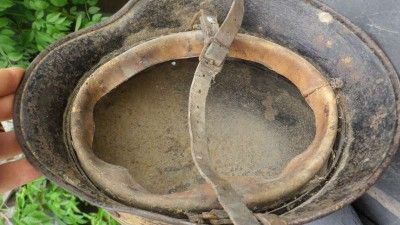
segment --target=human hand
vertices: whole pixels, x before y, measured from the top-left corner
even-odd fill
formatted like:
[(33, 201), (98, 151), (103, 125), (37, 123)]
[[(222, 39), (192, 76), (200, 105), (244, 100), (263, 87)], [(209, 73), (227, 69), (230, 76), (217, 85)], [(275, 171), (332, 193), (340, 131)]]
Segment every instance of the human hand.
[[(7, 163), (0, 165), (0, 193), (6, 192), (31, 181), (32, 181), (41, 175), (36, 169), (35, 170), (26, 159), (16, 161)], [(0, 69), (0, 121), (8, 120), (12, 118), (13, 103), (16, 90), (24, 74), (24, 70), (17, 68), (10, 68), (6, 69)], [(8, 159), (23, 153), (18, 143), (14, 132), (0, 132), (0, 161)]]

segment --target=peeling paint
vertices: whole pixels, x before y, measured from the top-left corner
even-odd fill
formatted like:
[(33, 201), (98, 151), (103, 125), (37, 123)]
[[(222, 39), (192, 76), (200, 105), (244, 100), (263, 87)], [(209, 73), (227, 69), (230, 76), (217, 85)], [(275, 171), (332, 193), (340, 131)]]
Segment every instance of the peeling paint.
[(326, 23), (328, 24), (332, 22), (333, 20), (333, 19), (332, 15), (326, 12), (322, 12), (318, 14), (319, 19), (322, 23)]

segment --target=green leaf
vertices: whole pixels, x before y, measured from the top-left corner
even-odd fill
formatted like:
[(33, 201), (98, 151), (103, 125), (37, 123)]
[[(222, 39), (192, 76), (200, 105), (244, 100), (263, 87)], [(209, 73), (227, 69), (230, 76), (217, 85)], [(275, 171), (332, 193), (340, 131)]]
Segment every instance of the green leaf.
[(55, 33), (51, 36), (56, 40), (60, 39), (66, 35), (66, 33), (60, 32), (56, 33)]
[(29, 43), (33, 42), (35, 34), (34, 31), (30, 30), (25, 32), (22, 35), (22, 42), (25, 46), (28, 42)]
[(82, 13), (80, 13), (77, 17), (75, 25), (75, 31), (77, 31), (81, 28), (82, 22), (82, 18), (83, 20), (84, 14)]
[(96, 22), (92, 21), (90, 21), (84, 25), (85, 28), (90, 27), (96, 24)]
[(40, 30), (45, 27), (46, 22), (42, 19), (38, 20), (37, 20), (32, 23), (32, 29), (36, 30)]
[(0, 32), (0, 34), (8, 36), (14, 36), (15, 34), (15, 32), (13, 30), (9, 29), (5, 28), (7, 29), (2, 29)]
[(62, 7), (66, 5), (67, 5), (68, 1), (69, 0), (50, 0), (50, 1), (53, 5), (58, 7)]
[(39, 10), (35, 12), (35, 17), (38, 19), (40, 19), (44, 17), (44, 11), (43, 10)]
[(18, 52), (12, 52), (8, 54), (9, 59), (14, 62), (20, 61), (23, 57), (23, 54)]
[(4, 28), (5, 27), (9, 24), (10, 20), (7, 18), (0, 18), (0, 28)]
[(43, 10), (49, 7), (49, 3), (45, 2), (47, 1), (41, 0), (32, 0), (28, 3), (30, 3), (30, 7), (35, 10)]
[(0, 46), (4, 46), (8, 45), (9, 46), (14, 46), (16, 44), (15, 40), (14, 40), (8, 36), (1, 34), (0, 35)]
[(91, 6), (97, 5), (98, 1), (99, 0), (87, 0), (87, 3)]
[(34, 211), (39, 208), (39, 205), (37, 204), (33, 204), (33, 203), (31, 204), (26, 206), (24, 212), (26, 215), (30, 214)]
[(53, 42), (53, 40), (49, 34), (42, 32), (37, 32), (36, 35), (36, 40), (40, 42), (44, 42), (49, 43)]
[(4, 11), (9, 8), (13, 6), (14, 4), (15, 3), (11, 0), (0, 0), (0, 12), (3, 11)]
[(59, 32), (69, 31), (70, 29), (70, 27), (72, 23), (71, 21), (65, 21), (61, 23), (62, 24), (55, 23), (55, 27), (58, 31)]
[(100, 11), (100, 8), (98, 7), (93, 6), (89, 8), (88, 11), (90, 14), (95, 14)]
[(95, 22), (100, 22), (102, 18), (102, 14), (94, 14), (92, 17), (92, 21)]
[[(55, 24), (66, 24), (70, 23), (70, 21), (66, 21), (67, 17), (61, 17), (55, 21)], [(63, 23), (66, 22), (68, 23)]]
[(47, 15), (46, 20), (47, 22), (54, 23), (58, 20), (61, 14), (62, 13), (51, 13)]
[(44, 50), (47, 46), (53, 42), (54, 40), (51, 36), (51, 35), (44, 32), (36, 32), (35, 39), (38, 50), (40, 51)]

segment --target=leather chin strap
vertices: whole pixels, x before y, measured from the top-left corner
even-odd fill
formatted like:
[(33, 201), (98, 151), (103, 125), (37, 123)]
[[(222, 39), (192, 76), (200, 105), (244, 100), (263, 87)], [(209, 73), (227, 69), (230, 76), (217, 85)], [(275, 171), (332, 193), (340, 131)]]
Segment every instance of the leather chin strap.
[(247, 208), (242, 199), (229, 183), (215, 172), (212, 166), (208, 145), (205, 116), (207, 96), (212, 82), (215, 77), (221, 70), (229, 49), (239, 30), (243, 19), (244, 11), (244, 0), (234, 0), (231, 8), (223, 24), (219, 27), (216, 16), (206, 3), (202, 5), (201, 18), (200, 16), (201, 27), (205, 35), (205, 46), (200, 57), (200, 62), (196, 70), (191, 87), (189, 99), (189, 129), (191, 141), (191, 150), (192, 156), (198, 170), (203, 178), (211, 184), (218, 197), (219, 202), (235, 225), (258, 225), (260, 224), (254, 215), (252, 211)]

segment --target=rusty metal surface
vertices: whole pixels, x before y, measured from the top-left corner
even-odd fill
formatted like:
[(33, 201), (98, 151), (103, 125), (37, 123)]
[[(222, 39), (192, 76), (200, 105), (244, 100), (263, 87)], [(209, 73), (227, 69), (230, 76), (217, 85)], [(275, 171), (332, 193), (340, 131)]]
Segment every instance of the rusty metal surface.
[[(321, 188), (300, 198), (300, 204), (290, 204), (279, 211), (292, 224), (301, 224), (332, 212), (360, 196), (377, 178), (398, 148), (398, 79), (392, 66), (382, 51), (367, 35), (331, 10), (313, 1), (254, 1), (246, 1), (246, 13), (244, 20), (243, 32), (269, 39), (286, 46), (306, 57), (337, 85), (337, 93), (341, 117), (341, 130), (335, 148), (342, 151), (340, 158), (326, 184)], [(101, 25), (68, 37), (52, 46), (49, 50), (39, 56), (28, 71), (18, 92), (15, 110), (16, 131), (20, 142), (29, 160), (47, 176), (74, 193), (95, 204), (114, 210), (129, 212), (136, 215), (173, 224), (186, 224), (187, 221), (128, 207), (116, 202), (96, 188), (84, 175), (64, 145), (63, 132), (63, 114), (70, 94), (83, 75), (101, 61), (107, 61), (114, 51), (160, 35), (190, 29), (190, 19), (186, 15), (194, 15), (199, 9), (196, 1), (171, 1), (132, 1), (105, 25)], [(230, 1), (219, 1), (216, 6), (223, 19), (227, 11)], [(260, 13), (266, 11), (270, 13)]]

